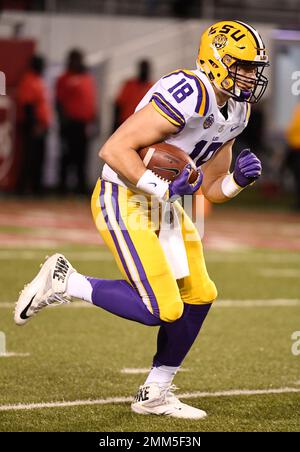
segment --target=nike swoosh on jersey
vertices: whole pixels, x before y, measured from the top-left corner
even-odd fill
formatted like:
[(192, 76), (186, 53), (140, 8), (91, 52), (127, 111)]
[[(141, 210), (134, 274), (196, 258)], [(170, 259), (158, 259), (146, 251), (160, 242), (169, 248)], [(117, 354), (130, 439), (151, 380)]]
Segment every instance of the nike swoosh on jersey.
[(37, 295), (35, 294), (32, 298), (29, 303), (23, 310), (20, 315), (21, 319), (25, 320), (29, 318), (29, 316), (27, 316), (27, 312), (31, 305), (35, 296)]
[(230, 132), (234, 131), (235, 130), (240, 127), (239, 124), (238, 126), (232, 127), (231, 126)]

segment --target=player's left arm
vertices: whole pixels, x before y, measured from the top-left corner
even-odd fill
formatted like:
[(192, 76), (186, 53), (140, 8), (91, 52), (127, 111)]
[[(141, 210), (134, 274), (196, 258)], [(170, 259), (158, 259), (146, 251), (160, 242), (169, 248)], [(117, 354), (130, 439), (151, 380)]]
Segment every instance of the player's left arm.
[(212, 159), (202, 165), (202, 170), (204, 174), (202, 186), (202, 191), (205, 197), (210, 201), (214, 203), (223, 203), (234, 197), (247, 186), (252, 184), (260, 177), (262, 169), (260, 159), (248, 149), (244, 149), (238, 156), (235, 162), (234, 171), (230, 174), (230, 169), (232, 158), (232, 147), (235, 140), (231, 140), (225, 143)]

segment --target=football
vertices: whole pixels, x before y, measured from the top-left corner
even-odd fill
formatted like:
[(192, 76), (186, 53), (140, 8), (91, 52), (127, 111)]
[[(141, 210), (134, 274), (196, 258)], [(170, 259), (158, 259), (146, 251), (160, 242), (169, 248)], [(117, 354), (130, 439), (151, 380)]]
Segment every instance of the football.
[(190, 183), (194, 183), (198, 176), (196, 165), (192, 159), (181, 149), (173, 145), (162, 142), (163, 143), (157, 143), (139, 150), (138, 153), (147, 169), (152, 170), (156, 175), (165, 180), (171, 182), (179, 176), (186, 165), (190, 164), (192, 168), (189, 180)]

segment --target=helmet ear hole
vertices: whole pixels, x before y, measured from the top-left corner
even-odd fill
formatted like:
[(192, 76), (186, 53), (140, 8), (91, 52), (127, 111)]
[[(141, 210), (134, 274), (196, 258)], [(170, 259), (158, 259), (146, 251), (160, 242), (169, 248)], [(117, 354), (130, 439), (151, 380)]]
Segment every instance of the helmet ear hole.
[(229, 55), (227, 54), (222, 58), (222, 62), (228, 67), (230, 67), (235, 61), (235, 59)]
[(224, 80), (223, 79), (222, 86), (223, 88), (227, 90), (232, 88), (233, 84), (234, 84), (232, 79), (228, 77)]

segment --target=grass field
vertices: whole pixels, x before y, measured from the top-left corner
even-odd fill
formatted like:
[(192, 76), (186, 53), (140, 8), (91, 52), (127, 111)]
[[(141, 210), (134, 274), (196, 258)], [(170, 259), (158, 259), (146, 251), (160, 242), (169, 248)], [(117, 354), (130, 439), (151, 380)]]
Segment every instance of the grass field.
[[(13, 305), (21, 286), (35, 275), (44, 256), (58, 250), (64, 252), (78, 270), (85, 274), (109, 278), (119, 277), (118, 271), (106, 248), (93, 243), (95, 231), (84, 219), (85, 210), (79, 207), (70, 234), (70, 226), (54, 222), (43, 227), (43, 220), (51, 206), (30, 206), (28, 217), (11, 222), (16, 207), (11, 206), (12, 217), (0, 215), (0, 235), (3, 239), (0, 254), (1, 273), (0, 278), (0, 330), (6, 334), (8, 356), (0, 358), (0, 431), (251, 431), (300, 431), (300, 356), (292, 353), (292, 333), (300, 330), (300, 254), (294, 241), (300, 234), (300, 228), (296, 219), (274, 218), (274, 227), (260, 234), (259, 225), (266, 225), (263, 215), (247, 220), (243, 213), (234, 215), (226, 213), (213, 214), (207, 225), (208, 245), (222, 230), (229, 246), (208, 246), (206, 254), (208, 270), (219, 288), (219, 300), (215, 304), (196, 342), (175, 382), (187, 402), (208, 411), (208, 418), (203, 421), (184, 421), (167, 418), (138, 416), (130, 411), (130, 399), (144, 379), (146, 374), (125, 374), (120, 371), (125, 368), (149, 368), (155, 348), (157, 330), (118, 318), (83, 302), (60, 307), (46, 309), (24, 327), (16, 327), (13, 322)], [(232, 246), (229, 235), (230, 221), (233, 228), (239, 225), (240, 246)], [(268, 243), (267, 247), (249, 244), (250, 225), (254, 238)], [(276, 243), (275, 229), (282, 231), (280, 246)], [(9, 353), (28, 354), (24, 356), (9, 356)], [(46, 406), (56, 402), (62, 402), (60, 406)], [(64, 211), (60, 205), (56, 212)]]

